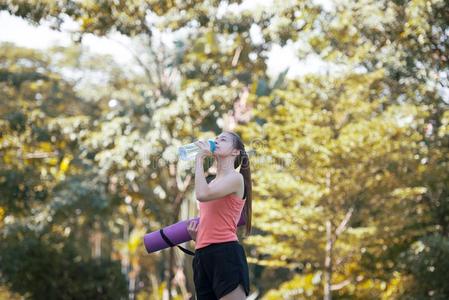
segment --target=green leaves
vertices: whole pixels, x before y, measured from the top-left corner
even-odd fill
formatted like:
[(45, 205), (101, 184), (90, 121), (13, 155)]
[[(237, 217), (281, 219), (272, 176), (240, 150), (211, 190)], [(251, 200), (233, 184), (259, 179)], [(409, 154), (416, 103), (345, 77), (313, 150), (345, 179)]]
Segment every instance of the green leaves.
[(127, 293), (125, 277), (121, 274), (119, 263), (105, 258), (83, 260), (76, 251), (72, 241), (63, 241), (59, 238), (50, 237), (46, 235), (37, 237), (32, 230), (22, 227), (13, 234), (9, 235), (0, 245), (0, 270), (5, 280), (10, 283), (13, 290), (26, 295), (26, 299), (68, 299), (89, 297), (90, 298), (102, 297), (110, 299), (122, 299)]
[[(0, 116), (0, 192), (0, 226), (10, 240), (22, 235), (40, 234), (49, 239), (61, 239), (55, 247), (35, 237), (29, 241), (43, 253), (56, 257), (55, 265), (76, 261), (66, 276), (71, 279), (74, 271), (99, 272), (90, 256), (99, 250), (129, 263), (126, 273), (144, 284), (151, 281), (153, 291), (160, 289), (157, 273), (164, 268), (155, 257), (149, 262), (138, 242), (145, 231), (155, 229), (196, 213), (195, 208), (187, 205), (192, 198), (191, 165), (177, 163), (176, 148), (198, 136), (218, 134), (223, 129), (235, 129), (243, 138), (246, 146), (258, 154), (250, 158), (254, 193), (254, 234), (243, 241), (250, 250), (248, 257), (254, 272), (254, 285), (266, 299), (324, 298), (323, 285), (330, 286), (333, 297), (361, 299), (444, 298), (447, 294), (444, 284), (445, 237), (449, 231), (448, 178), (448, 125), (447, 100), (441, 91), (447, 88), (447, 0), (417, 1), (340, 1), (332, 11), (308, 1), (279, 1), (249, 9), (244, 5), (219, 1), (81, 1), (35, 2), (9, 1), (0, 8), (36, 23), (49, 19), (57, 29), (67, 17), (78, 25), (73, 37), (79, 40), (85, 32), (102, 36), (116, 31), (126, 35), (140, 46), (134, 55), (136, 66), (118, 66), (112, 59), (88, 54), (79, 47), (51, 49), (45, 53), (4, 44), (0, 53)], [(267, 51), (277, 45), (293, 45), (299, 58), (316, 57), (323, 67), (319, 72), (292, 79), (288, 76), (291, 66), (272, 79), (266, 73)], [(16, 290), (26, 291), (14, 266), (8, 264), (9, 282), (18, 283)], [(174, 48), (157, 43), (158, 35), (175, 34)], [(21, 272), (40, 266), (35, 260), (17, 262)], [(29, 224), (32, 232), (14, 233), (23, 224)], [(69, 256), (57, 251), (74, 246)], [(62, 274), (49, 272), (48, 282)], [(111, 286), (92, 280), (109, 292)], [(22, 247), (23, 254), (33, 247)], [(75, 74), (71, 80), (62, 75)], [(11, 249), (1, 249), (13, 256)]]

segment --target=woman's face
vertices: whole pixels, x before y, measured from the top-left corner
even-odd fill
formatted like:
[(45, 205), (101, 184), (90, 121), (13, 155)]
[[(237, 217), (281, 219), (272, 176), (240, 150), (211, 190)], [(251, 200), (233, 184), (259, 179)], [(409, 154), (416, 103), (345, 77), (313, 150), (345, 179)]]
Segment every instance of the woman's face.
[(221, 133), (221, 134), (217, 136), (215, 140), (216, 148), (214, 152), (214, 156), (225, 156), (238, 155), (239, 151), (238, 150), (233, 148), (233, 137), (231, 134), (227, 133)]

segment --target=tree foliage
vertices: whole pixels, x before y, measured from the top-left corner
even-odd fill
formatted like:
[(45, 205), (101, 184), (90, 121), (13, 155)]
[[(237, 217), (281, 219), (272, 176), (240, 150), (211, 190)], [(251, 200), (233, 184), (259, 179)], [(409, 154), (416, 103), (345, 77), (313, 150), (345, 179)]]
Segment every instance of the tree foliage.
[[(103, 37), (117, 32), (132, 38), (135, 66), (118, 66), (111, 57), (94, 56), (78, 44), (67, 48), (53, 48), (44, 52), (3, 44), (0, 59), (1, 114), (0, 159), (0, 246), (0, 281), (12, 291), (40, 299), (45, 292), (76, 298), (82, 293), (93, 298), (126, 295), (126, 281), (129, 293), (158, 299), (162, 288), (174, 289), (172, 297), (187, 297), (188, 283), (174, 270), (188, 263), (171, 249), (148, 257), (140, 243), (142, 235), (195, 214), (192, 181), (193, 167), (177, 160), (176, 148), (201, 136), (210, 137), (227, 128), (236, 130), (256, 156), (250, 156), (254, 191), (254, 234), (244, 241), (251, 267), (252, 286), (266, 299), (443, 299), (447, 298), (447, 238), (449, 230), (448, 155), (449, 144), (448, 83), (448, 0), (374, 1), (331, 1), (331, 10), (311, 1), (273, 1), (272, 5), (247, 9), (240, 1), (6, 1), (0, 2), (0, 8), (36, 24), (49, 21), (58, 30), (69, 18), (79, 26), (71, 35), (78, 42), (88, 33)], [(274, 78), (267, 76), (267, 51), (275, 47), (294, 44), (299, 59), (318, 58), (323, 67), (319, 72), (295, 78), (288, 77), (289, 68)], [(172, 46), (158, 42), (161, 33), (175, 36)], [(88, 285), (82, 285), (81, 271), (93, 276)], [(188, 266), (183, 271), (191, 282)], [(257, 42), (254, 31), (261, 33)], [(229, 7), (241, 9), (234, 13)]]

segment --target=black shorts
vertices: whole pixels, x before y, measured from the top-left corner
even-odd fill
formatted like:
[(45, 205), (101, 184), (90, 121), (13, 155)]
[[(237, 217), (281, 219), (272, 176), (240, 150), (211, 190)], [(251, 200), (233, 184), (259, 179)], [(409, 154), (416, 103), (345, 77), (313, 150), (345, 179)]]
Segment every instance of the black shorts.
[(240, 245), (238, 241), (229, 241), (231, 242), (215, 243), (196, 250), (192, 265), (193, 269), (196, 295), (196, 300), (205, 300), (218, 299), (229, 293), (242, 284), (247, 297), (249, 294), (249, 272), (244, 248)]

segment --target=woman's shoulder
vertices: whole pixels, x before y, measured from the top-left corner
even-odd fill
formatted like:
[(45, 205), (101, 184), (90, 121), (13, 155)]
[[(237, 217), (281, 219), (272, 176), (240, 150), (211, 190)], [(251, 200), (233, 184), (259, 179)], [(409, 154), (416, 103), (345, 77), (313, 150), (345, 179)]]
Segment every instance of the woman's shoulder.
[[(243, 181), (244, 181), (244, 179), (243, 175), (239, 172), (236, 171), (228, 175), (225, 176), (235, 176), (239, 178)], [(210, 181), (208, 183), (216, 182), (216, 181), (221, 179), (218, 178), (217, 180), (216, 176), (210, 177), (206, 178), (206, 181)]]

